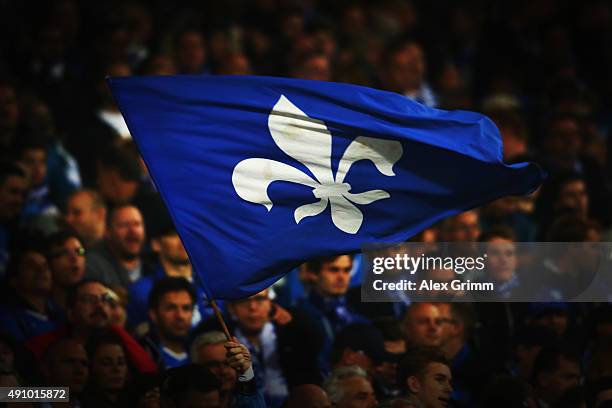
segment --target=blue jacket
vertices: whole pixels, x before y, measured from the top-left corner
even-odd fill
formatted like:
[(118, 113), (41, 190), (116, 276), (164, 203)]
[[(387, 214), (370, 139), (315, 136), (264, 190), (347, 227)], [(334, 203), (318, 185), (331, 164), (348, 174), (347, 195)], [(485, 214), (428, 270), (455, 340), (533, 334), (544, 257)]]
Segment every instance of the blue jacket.
[(323, 297), (313, 290), (309, 295), (298, 303), (297, 308), (306, 313), (309, 317), (315, 321), (324, 339), (323, 347), (319, 355), (319, 368), (326, 374), (331, 371), (330, 356), (332, 347), (336, 334), (347, 325), (357, 323), (369, 323), (369, 319), (353, 311), (347, 303), (344, 296), (338, 297)]

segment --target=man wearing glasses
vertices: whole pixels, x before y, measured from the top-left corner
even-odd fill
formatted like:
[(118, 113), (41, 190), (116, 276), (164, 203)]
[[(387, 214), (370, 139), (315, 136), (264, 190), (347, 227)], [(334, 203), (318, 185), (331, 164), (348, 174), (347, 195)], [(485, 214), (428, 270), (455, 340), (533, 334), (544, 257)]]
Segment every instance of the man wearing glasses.
[(67, 312), (67, 296), (69, 288), (83, 280), (85, 273), (85, 249), (76, 234), (67, 230), (61, 230), (51, 235), (47, 241), (47, 258), (53, 279), (53, 285), (52, 296), (53, 300), (63, 311)]
[[(278, 407), (287, 398), (289, 387), (300, 384), (321, 382), (320, 374), (317, 364), (317, 357), (322, 346), (323, 339), (314, 322), (303, 312), (296, 310), (286, 310), (272, 302), (268, 289), (246, 299), (228, 302), (229, 319), (227, 319), (230, 332), (237, 338), (238, 342), (245, 345), (248, 349), (252, 358), (257, 387), (263, 393), (268, 407)], [(219, 328), (213, 319), (212, 324), (205, 322), (195, 330), (199, 333), (204, 333)], [(210, 361), (214, 356), (199, 354), (199, 361)], [(232, 378), (226, 378), (226, 384), (230, 384)], [(216, 351), (208, 349), (209, 354)], [(215, 350), (220, 353), (221, 349)]]
[(120, 337), (127, 353), (129, 360), (139, 373), (154, 373), (158, 370), (156, 364), (146, 352), (123, 328), (111, 324), (110, 314), (112, 298), (108, 287), (98, 281), (92, 280), (83, 280), (71, 288), (67, 295), (68, 323), (54, 330), (31, 339), (26, 344), (39, 359), (44, 355), (46, 349), (53, 342), (62, 338), (72, 338), (85, 345), (90, 338), (101, 335), (107, 332), (112, 332)]

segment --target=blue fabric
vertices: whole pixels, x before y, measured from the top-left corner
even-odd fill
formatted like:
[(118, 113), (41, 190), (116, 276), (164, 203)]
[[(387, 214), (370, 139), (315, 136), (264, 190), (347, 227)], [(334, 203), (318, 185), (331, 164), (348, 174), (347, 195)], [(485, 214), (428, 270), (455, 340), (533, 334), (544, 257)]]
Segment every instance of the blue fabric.
[(25, 307), (17, 305), (0, 305), (0, 332), (9, 332), (17, 341), (22, 342), (51, 331), (55, 329), (65, 321), (66, 317), (60, 309), (51, 302), (48, 302), (47, 308), (48, 314), (44, 316)]
[(297, 308), (306, 313), (318, 327), (319, 331), (323, 334), (324, 342), (318, 357), (319, 368), (326, 377), (331, 371), (330, 357), (335, 335), (345, 327), (351, 324), (366, 323), (370, 323), (369, 319), (351, 310), (346, 302), (345, 297), (324, 297), (320, 295), (314, 290), (307, 297), (299, 301)]
[[(113, 78), (108, 81), (132, 135), (165, 202), (197, 272), (214, 298), (229, 299), (243, 298), (265, 289), (301, 262), (314, 257), (358, 252), (365, 243), (404, 241), (439, 220), (506, 195), (531, 193), (545, 177), (539, 167), (525, 163), (508, 165), (502, 163), (502, 142), (498, 130), (488, 118), (474, 112), (450, 112), (428, 108), (397, 94), (347, 84), (265, 77), (170, 76)], [(248, 173), (255, 161), (268, 163)], [(360, 223), (355, 213), (362, 214)]]
[(174, 355), (169, 352), (164, 346), (160, 346), (160, 351), (161, 357), (164, 363), (164, 369), (169, 369), (178, 367), (191, 363), (187, 352), (182, 358), (178, 358)]

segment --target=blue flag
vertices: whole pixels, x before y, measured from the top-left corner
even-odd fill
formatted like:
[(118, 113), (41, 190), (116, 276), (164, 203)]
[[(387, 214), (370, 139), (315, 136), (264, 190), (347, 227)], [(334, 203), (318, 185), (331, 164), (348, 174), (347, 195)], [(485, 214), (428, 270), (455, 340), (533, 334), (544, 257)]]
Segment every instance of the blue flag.
[(486, 116), (469, 112), (450, 112), (428, 108), (396, 94), (348, 84), (262, 77), (177, 76), (113, 78), (108, 80), (129, 129), (170, 212), (195, 269), (203, 281), (208, 295), (220, 299), (243, 298), (265, 289), (301, 262), (315, 257), (357, 252), (363, 244), (404, 241), (439, 220), (506, 195), (531, 193), (543, 181), (543, 173), (534, 164), (503, 165), (501, 136), (493, 123)]

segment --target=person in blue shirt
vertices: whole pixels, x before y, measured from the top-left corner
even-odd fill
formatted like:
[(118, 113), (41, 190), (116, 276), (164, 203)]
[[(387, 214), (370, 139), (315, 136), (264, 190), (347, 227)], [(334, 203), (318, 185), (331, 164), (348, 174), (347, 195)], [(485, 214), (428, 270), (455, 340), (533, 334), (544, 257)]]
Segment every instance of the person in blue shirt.
[(168, 277), (182, 277), (192, 283), (196, 292), (196, 300), (192, 320), (192, 328), (214, 313), (205, 296), (202, 286), (194, 282), (193, 268), (179, 236), (169, 216), (164, 220), (160, 220), (157, 227), (152, 231), (151, 248), (158, 255), (159, 263), (151, 275), (144, 276), (129, 286), (129, 301), (127, 310), (129, 327), (137, 328), (148, 320), (148, 297), (156, 281)]
[(21, 215), (21, 220), (24, 225), (32, 225), (48, 232), (53, 230), (55, 226), (55, 219), (59, 214), (59, 210), (52, 201), (50, 189), (47, 180), (47, 154), (48, 142), (45, 137), (35, 133), (26, 133), (21, 136), (15, 147), (15, 156), (28, 174), (29, 184), (29, 192), (24, 205)]
[(150, 320), (152, 324), (148, 334), (140, 339), (141, 344), (157, 362), (159, 367), (167, 369), (181, 366), (189, 363), (189, 357), (187, 347), (188, 336), (190, 330), (196, 295), (194, 288), (186, 279), (179, 277), (166, 277), (156, 282), (153, 287), (149, 296), (148, 311)]
[(0, 331), (8, 331), (17, 341), (24, 341), (54, 329), (65, 317), (51, 299), (52, 282), (52, 275), (47, 259), (44, 254), (43, 243), (30, 238), (20, 245), (13, 251), (6, 278), (3, 286), (2, 305), (0, 305)]
[(368, 319), (357, 313), (347, 304), (346, 297), (350, 282), (350, 275), (353, 265), (353, 255), (342, 255), (340, 256), (319, 258), (308, 263), (308, 267), (316, 277), (313, 289), (308, 296), (300, 301), (297, 307), (311, 317), (317, 324), (324, 337), (324, 344), (319, 357), (319, 366), (323, 372), (330, 372), (329, 357), (335, 336), (342, 328), (353, 323), (368, 323)]

